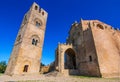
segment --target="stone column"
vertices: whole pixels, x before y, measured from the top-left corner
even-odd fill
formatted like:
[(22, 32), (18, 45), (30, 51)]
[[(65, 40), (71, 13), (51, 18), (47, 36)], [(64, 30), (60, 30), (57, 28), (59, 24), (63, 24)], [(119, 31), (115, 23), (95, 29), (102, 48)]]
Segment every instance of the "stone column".
[(57, 66), (58, 68), (58, 62), (57, 55), (58, 57), (57, 51), (56, 49), (55, 54), (55, 69), (58, 70)]
[(60, 49), (60, 45), (58, 45), (58, 71), (61, 72), (61, 68), (60, 70), (61, 66), (61, 54)]
[(63, 74), (64, 70), (64, 52), (62, 52), (61, 55), (61, 71)]

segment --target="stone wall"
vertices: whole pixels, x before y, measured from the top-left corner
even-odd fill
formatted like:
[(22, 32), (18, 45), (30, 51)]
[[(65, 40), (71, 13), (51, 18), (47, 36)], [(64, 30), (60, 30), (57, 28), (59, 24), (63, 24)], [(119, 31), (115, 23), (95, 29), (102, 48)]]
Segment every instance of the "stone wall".
[[(65, 75), (69, 74), (70, 70), (73, 70), (77, 72), (77, 74), (75, 73), (77, 75), (97, 76), (100, 77), (120, 77), (119, 75), (120, 73), (119, 68), (120, 70), (120, 31), (118, 30), (113, 29), (111, 26), (101, 22), (97, 20), (81, 20), (80, 23), (74, 22), (76, 23), (73, 23), (69, 32), (69, 35), (66, 41), (66, 44), (71, 44), (71, 46), (65, 45), (62, 44), (62, 48), (61, 45), (58, 45), (58, 47), (56, 51), (57, 56), (56, 54), (57, 61), (55, 62), (58, 67), (58, 71)], [(76, 60), (76, 69), (69, 69), (71, 68), (65, 69), (64, 67), (65, 63), (60, 64), (62, 63), (60, 62), (64, 62), (64, 57), (65, 51), (69, 49), (70, 47), (73, 51), (74, 49)], [(61, 48), (62, 50), (62, 51), (60, 50)], [(71, 60), (69, 63), (70, 64)]]
[(95, 43), (97, 53), (99, 65), (101, 74), (102, 74), (102, 77), (118, 77), (120, 73), (119, 68), (120, 70), (120, 65), (119, 67), (120, 63), (120, 37), (119, 39), (120, 35), (120, 31), (116, 30), (114, 30), (111, 26), (107, 25), (103, 24), (105, 23), (100, 23), (103, 28), (104, 29), (99, 28), (97, 25), (93, 27), (92, 26), (92, 31)]
[[(70, 34), (68, 42), (73, 42), (70, 40), (74, 40), (74, 41), (73, 45), (76, 51), (76, 58), (77, 68), (79, 71), (80, 75), (96, 76), (100, 76), (99, 67), (97, 59), (97, 56), (95, 47), (92, 33), (89, 23), (89, 21), (81, 21), (81, 23), (79, 24), (73, 25), (72, 29), (70, 30)], [(90, 58), (91, 56), (91, 60)]]

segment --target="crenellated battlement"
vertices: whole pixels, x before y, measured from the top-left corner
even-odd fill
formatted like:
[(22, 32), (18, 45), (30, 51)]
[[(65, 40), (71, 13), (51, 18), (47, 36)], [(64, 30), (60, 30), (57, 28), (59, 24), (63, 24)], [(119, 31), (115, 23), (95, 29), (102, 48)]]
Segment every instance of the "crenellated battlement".
[(59, 41), (58, 46), (73, 46), (72, 43), (60, 43)]
[[(69, 35), (72, 31), (73, 33), (73, 29), (77, 31), (78, 30), (82, 30), (84, 32), (92, 28), (95, 28), (99, 30), (103, 30), (116, 31), (120, 31), (119, 28), (116, 28), (102, 22), (98, 20), (82, 20), (82, 18), (80, 22), (75, 21), (71, 26), (71, 28), (69, 32)], [(80, 29), (77, 29), (78, 28)]]
[(30, 11), (38, 14), (44, 17), (47, 17), (48, 13), (36, 3), (34, 2), (31, 8), (30, 7)]

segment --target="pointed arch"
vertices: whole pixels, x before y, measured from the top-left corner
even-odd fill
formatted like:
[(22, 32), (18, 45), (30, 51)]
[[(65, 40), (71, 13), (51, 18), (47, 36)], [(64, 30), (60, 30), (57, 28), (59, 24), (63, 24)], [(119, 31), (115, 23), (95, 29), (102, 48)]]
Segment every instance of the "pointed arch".
[(71, 48), (69, 48), (65, 50), (64, 55), (64, 68), (67, 69), (76, 69), (76, 58), (75, 51)]

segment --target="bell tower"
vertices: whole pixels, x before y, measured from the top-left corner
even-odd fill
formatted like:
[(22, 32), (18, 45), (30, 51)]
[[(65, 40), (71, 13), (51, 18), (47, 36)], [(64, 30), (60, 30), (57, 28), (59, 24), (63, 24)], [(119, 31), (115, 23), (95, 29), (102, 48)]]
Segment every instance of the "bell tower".
[(30, 9), (25, 15), (23, 19), (22, 23), (15, 42), (14, 45), (11, 55), (10, 59), (9, 60), (8, 65), (6, 69), (5, 74), (12, 75), (14, 75), (19, 74), (17, 75), (24, 74), (34, 74), (39, 73), (40, 67), (40, 63), (42, 52), (43, 44), (44, 40), (44, 36), (46, 27), (47, 17), (48, 16), (47, 12), (43, 9), (37, 4), (34, 2)]

